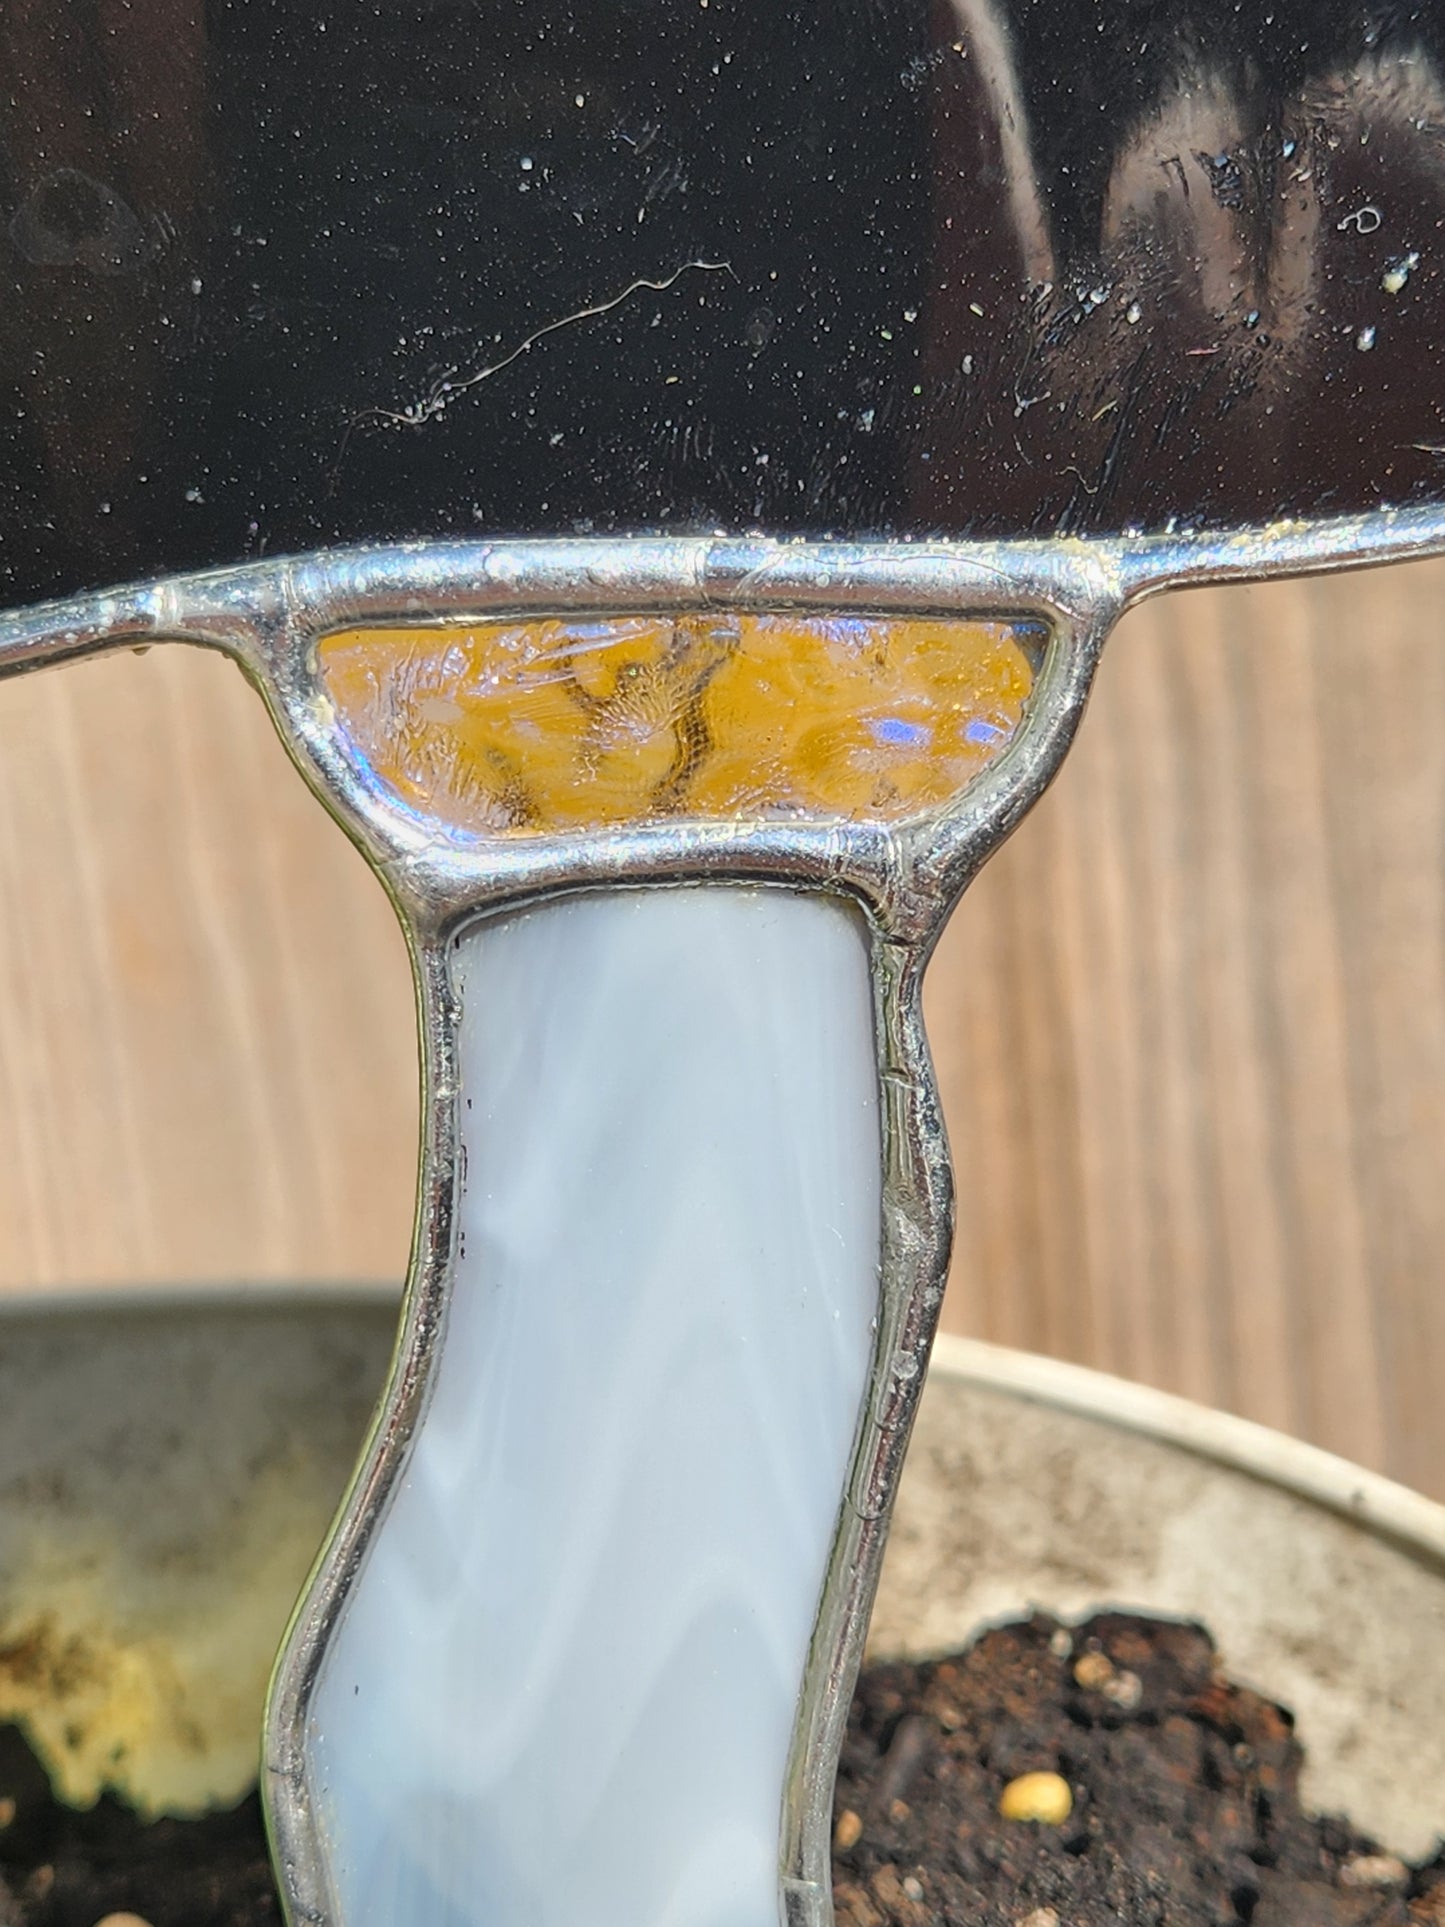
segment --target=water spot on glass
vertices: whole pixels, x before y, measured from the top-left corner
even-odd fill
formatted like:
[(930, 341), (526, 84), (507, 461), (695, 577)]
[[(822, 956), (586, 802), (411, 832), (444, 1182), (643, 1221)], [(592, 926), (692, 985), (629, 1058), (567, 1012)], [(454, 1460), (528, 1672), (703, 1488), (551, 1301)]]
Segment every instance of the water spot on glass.
[(1419, 264), (1420, 257), (1418, 253), (1413, 251), (1388, 265), (1381, 279), (1381, 286), (1384, 292), (1393, 296), (1403, 291), (1413, 271)]
[(744, 339), (754, 354), (760, 353), (768, 344), (777, 326), (774, 312), (764, 305), (754, 309), (748, 316), (744, 325)]
[(125, 274), (144, 266), (153, 252), (147, 232), (133, 210), (112, 188), (77, 169), (63, 166), (44, 177), (17, 207), (8, 224), (9, 238), (22, 257), (34, 265), (50, 267), (81, 267), (104, 276)]

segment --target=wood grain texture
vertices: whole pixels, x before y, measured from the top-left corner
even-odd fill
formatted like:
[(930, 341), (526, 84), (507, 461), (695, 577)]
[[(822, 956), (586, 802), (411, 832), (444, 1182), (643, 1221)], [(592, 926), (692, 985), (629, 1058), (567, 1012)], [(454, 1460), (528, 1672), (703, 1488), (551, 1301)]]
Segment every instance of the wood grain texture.
[(1445, 918), (1441, 918), (1445, 847), (1445, 569), (1421, 564), (1384, 574), (1169, 598), (1135, 613), (1111, 641), (1077, 746), (1054, 790), (976, 884), (947, 933), (929, 982), (929, 1013), (957, 1160), (960, 1230), (947, 1313), (948, 1325), (1131, 1375), (1284, 1427), (1445, 1497), (1445, 1421), (1436, 1387), (1445, 1364)]
[[(958, 1164), (960, 1236), (946, 1318), (951, 1327), (1101, 1365), (1285, 1426), (1445, 1497), (1445, 1266), (1445, 566), (1423, 565), (1333, 581), (1167, 598), (1134, 614), (1111, 642), (1079, 741), (1057, 786), (965, 899), (930, 974), (929, 1015)], [(225, 662), (181, 648), (56, 671), (0, 688), (0, 1280), (19, 1290), (198, 1279), (396, 1277), (405, 1263), (414, 1179), (414, 1031), (405, 951), (379, 887), (291, 770), (256, 699)]]
[(21, 1288), (200, 1280), (398, 1276), (405, 1265), (414, 1184), (416, 1088), (410, 982), (403, 941), (379, 886), (297, 777), (256, 697), (229, 663), (199, 651), (168, 647), (45, 673), (0, 687), (0, 1281)]

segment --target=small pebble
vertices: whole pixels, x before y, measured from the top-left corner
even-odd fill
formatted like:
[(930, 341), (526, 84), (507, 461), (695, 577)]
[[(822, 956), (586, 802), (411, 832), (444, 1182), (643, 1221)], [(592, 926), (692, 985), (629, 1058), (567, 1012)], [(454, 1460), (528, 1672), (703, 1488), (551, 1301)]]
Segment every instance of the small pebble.
[(143, 1917), (128, 1911), (109, 1913), (95, 1923), (95, 1927), (152, 1927), (150, 1923)]
[(998, 1811), (1003, 1819), (1060, 1826), (1067, 1820), (1072, 1811), (1073, 1802), (1071, 1790), (1066, 1780), (1056, 1772), (1038, 1771), (1019, 1775), (1005, 1786), (999, 1800)]
[(1341, 1885), (1356, 1888), (1382, 1889), (1404, 1885), (1408, 1877), (1406, 1866), (1395, 1856), (1383, 1854), (1355, 1855), (1342, 1864), (1339, 1877)]
[(1076, 1683), (1087, 1691), (1101, 1691), (1114, 1679), (1115, 1669), (1105, 1653), (1097, 1651), (1086, 1651), (1075, 1664), (1073, 1674)]
[(16, 1801), (11, 1796), (0, 1797), (0, 1831), (4, 1830), (12, 1824), (16, 1816), (17, 1808)]
[(1061, 1660), (1069, 1658), (1073, 1650), (1073, 1634), (1068, 1628), (1060, 1626), (1050, 1635), (1049, 1648), (1052, 1656)]
[(922, 1883), (914, 1876), (906, 1876), (902, 1882), (903, 1891), (910, 1898), (916, 1901), (921, 1901), (924, 1897), (924, 1889)]
[(1124, 1711), (1132, 1711), (1140, 1704), (1143, 1694), (1143, 1687), (1138, 1675), (1128, 1670), (1120, 1669), (1112, 1678), (1104, 1683), (1100, 1689), (1104, 1697)]
[(834, 1850), (840, 1853), (848, 1851), (859, 1842), (864, 1829), (861, 1817), (851, 1809), (845, 1809), (839, 1814), (834, 1831)]
[(873, 1900), (882, 1907), (886, 1918), (896, 1923), (908, 1923), (910, 1927), (928, 1927), (926, 1913), (921, 1920), (918, 1904), (908, 1891), (906, 1883), (893, 1865), (883, 1865), (872, 1875), (869, 1885)]
[(1023, 1917), (1016, 1923), (1016, 1927), (1059, 1927), (1059, 1915), (1050, 1907), (1042, 1907)]

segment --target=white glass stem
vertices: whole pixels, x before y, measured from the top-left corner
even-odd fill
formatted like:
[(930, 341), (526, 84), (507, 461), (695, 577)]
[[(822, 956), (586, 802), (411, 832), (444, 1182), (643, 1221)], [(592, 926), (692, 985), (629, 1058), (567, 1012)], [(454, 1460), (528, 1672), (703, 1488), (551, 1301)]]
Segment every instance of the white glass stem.
[(343, 1606), (310, 1703), (308, 1777), (342, 1927), (777, 1927), (782, 1796), (798, 1694), (869, 1372), (878, 1302), (881, 1176), (877, 1057), (866, 931), (857, 912), (823, 895), (719, 885), (578, 895), (471, 926), (451, 955), (459, 1015), (459, 1188), (450, 1308), (424, 1414), (390, 1504)]

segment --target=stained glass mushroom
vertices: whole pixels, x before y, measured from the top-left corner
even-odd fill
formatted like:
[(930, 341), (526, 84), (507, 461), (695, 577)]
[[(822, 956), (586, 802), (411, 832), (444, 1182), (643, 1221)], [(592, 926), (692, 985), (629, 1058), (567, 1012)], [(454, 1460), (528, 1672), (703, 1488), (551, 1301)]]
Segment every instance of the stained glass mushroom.
[(960, 890), (1045, 784), (1075, 730), (1101, 640), (1127, 601), (1164, 586), (1445, 551), (1445, 330), (1433, 244), (1445, 206), (1440, 24), (1310, 0), (1274, 7), (899, 0), (503, 7), (165, 0), (9, 7), (0, 23), (9, 290), (0, 312), (2, 673), (159, 638), (225, 650), (257, 683), (301, 769), (382, 874), (414, 947), (426, 1078), (416, 1254), (393, 1376), (353, 1490), (287, 1640), (269, 1711), (264, 1783), (289, 1918), (338, 1927), (820, 1927), (829, 1920), (827, 1812), (836, 1747), (946, 1264), (950, 1184), (917, 1000), (930, 945)]

